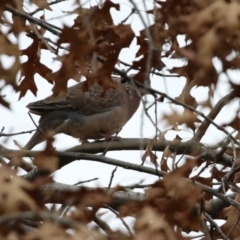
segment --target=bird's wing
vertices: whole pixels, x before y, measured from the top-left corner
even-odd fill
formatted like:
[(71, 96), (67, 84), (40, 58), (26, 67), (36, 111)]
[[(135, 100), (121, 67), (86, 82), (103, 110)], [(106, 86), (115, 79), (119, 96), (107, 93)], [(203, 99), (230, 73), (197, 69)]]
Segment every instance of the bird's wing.
[[(88, 90), (85, 93), (82, 88), (83, 86), (83, 82), (68, 88), (68, 93), (66, 94), (61, 93), (56, 97), (51, 96), (45, 99), (28, 104), (27, 108), (28, 107), (32, 113), (40, 115), (44, 112), (48, 110), (74, 110), (80, 113), (80, 114), (89, 115), (105, 112), (110, 110), (116, 107), (121, 105), (122, 100), (123, 96), (122, 92), (112, 88), (107, 89), (104, 94), (100, 85), (96, 83), (90, 86)], [(119, 87), (122, 87), (119, 82)]]

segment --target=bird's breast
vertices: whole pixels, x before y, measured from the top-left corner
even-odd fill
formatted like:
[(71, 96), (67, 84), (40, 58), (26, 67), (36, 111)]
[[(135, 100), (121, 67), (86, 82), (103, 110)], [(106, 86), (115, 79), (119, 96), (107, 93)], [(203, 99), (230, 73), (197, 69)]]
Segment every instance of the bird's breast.
[(110, 111), (91, 115), (86, 115), (78, 114), (74, 112), (70, 114), (66, 125), (63, 130), (63, 133), (72, 136), (81, 140), (94, 139), (98, 139), (102, 138), (101, 133), (112, 135), (120, 131), (121, 129), (128, 120), (123, 112), (121, 108), (116, 108)]

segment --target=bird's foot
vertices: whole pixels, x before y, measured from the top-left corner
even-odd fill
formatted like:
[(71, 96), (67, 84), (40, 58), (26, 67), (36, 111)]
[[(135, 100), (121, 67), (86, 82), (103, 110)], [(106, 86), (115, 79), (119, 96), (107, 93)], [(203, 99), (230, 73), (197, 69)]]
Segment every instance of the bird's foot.
[(99, 132), (100, 136), (102, 136), (105, 140), (106, 141), (120, 141), (121, 139), (122, 138), (118, 136), (114, 136), (106, 133), (101, 132), (100, 134)]
[(90, 142), (87, 140), (80, 140), (81, 144), (85, 144)]

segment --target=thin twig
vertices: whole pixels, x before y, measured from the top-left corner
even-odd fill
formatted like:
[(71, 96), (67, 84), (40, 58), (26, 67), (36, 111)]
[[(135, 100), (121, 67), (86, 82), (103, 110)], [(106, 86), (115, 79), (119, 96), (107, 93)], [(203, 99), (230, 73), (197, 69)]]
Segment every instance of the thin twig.
[(222, 231), (221, 229), (211, 217), (208, 213), (205, 213), (205, 215), (210, 224), (214, 227), (221, 236), (223, 239), (224, 240), (230, 240)]
[(117, 218), (119, 218), (123, 224), (125, 226), (131, 237), (134, 237), (134, 235), (129, 227), (123, 218), (120, 217), (118, 212), (108, 205), (105, 204), (104, 207), (105, 207), (115, 214)]
[[(223, 132), (230, 138), (233, 140), (235, 144), (240, 145), (240, 143), (230, 134), (229, 134), (227, 130), (217, 124), (210, 118), (204, 114), (200, 111), (199, 111), (195, 108), (189, 105), (179, 101), (167, 95), (167, 94), (160, 91), (154, 89), (150, 87), (145, 86), (141, 83), (136, 81), (131, 77), (129, 76), (124, 72), (116, 68), (114, 68), (114, 72), (115, 72), (128, 81), (134, 81), (137, 86), (140, 87), (144, 88), (148, 91), (153, 94), (158, 94), (171, 101), (171, 102), (188, 109), (193, 112), (194, 112), (198, 115), (204, 118), (209, 124), (213, 124), (217, 129)], [(232, 94), (232, 92), (236, 92), (235, 91), (234, 89), (233, 91), (228, 94)]]
[(32, 129), (34, 130), (25, 131), (14, 133), (8, 134), (0, 133), (0, 137), (3, 136), (3, 137), (7, 137), (19, 135), (31, 133), (37, 129)]
[[(180, 75), (178, 75), (174, 74), (176, 75), (172, 74), (163, 74), (159, 72), (154, 71), (150, 71), (150, 73), (155, 75), (163, 77), (167, 77), (171, 78), (172, 77), (173, 78), (174, 77), (178, 78), (182, 76)], [(131, 67), (132, 65), (125, 62), (121, 60), (118, 61), (123, 65), (128, 66), (126, 67)], [(138, 70), (140, 70), (139, 68)]]
[(0, 135), (1, 137), (5, 128), (4, 127), (4, 126), (3, 126), (0, 133)]
[(45, 135), (35, 122), (33, 118), (30, 113), (29, 111), (28, 114), (31, 119), (33, 123), (37, 129), (36, 131), (39, 131), (46, 139), (46, 136)]
[(87, 180), (83, 181), (80, 181), (74, 184), (75, 185), (77, 185), (89, 182), (97, 180), (99, 180), (99, 178), (94, 178), (92, 179)]
[(126, 186), (123, 187), (131, 189), (140, 188), (140, 189), (143, 188), (148, 188), (152, 186), (152, 184), (143, 184), (137, 183), (139, 184), (134, 184)]
[(34, 32), (40, 41), (41, 40), (43, 42), (49, 51), (57, 55), (58, 55), (56, 51), (52, 48), (48, 42), (49, 41), (46, 41), (44, 37), (41, 35), (37, 29), (38, 28), (32, 30), (34, 31)]
[(176, 151), (173, 152), (172, 163), (172, 172), (174, 170), (176, 165), (175, 166), (176, 159), (176, 155), (177, 157)]
[(49, 220), (62, 225), (73, 228), (77, 228), (82, 224), (78, 221), (73, 220), (66, 218), (59, 218), (59, 216), (52, 213), (46, 212), (39, 212), (27, 211), (25, 212), (19, 212), (10, 214), (2, 215), (0, 218), (0, 225), (16, 220), (28, 219), (33, 220), (40, 219)]
[(17, 140), (13, 140), (14, 144), (20, 149), (22, 150), (23, 149), (21, 145), (19, 144)]
[(99, 217), (96, 215), (95, 216), (93, 220), (107, 235), (115, 233), (113, 231), (108, 224)]
[[(224, 106), (235, 97), (236, 93), (235, 91), (232, 91), (226, 95), (219, 100), (212, 109), (201, 124), (197, 131), (192, 140), (199, 141), (201, 140), (208, 128), (212, 122), (216, 117)], [(219, 126), (218, 125), (218, 130), (222, 130), (223, 128)], [(233, 140), (232, 138), (229, 139)], [(214, 125), (215, 127), (217, 126), (215, 125)], [(212, 121), (209, 121), (210, 120)]]
[(109, 148), (111, 144), (114, 140), (118, 140), (119, 139), (118, 135), (121, 130), (119, 131), (112, 137), (111, 137), (110, 141), (106, 141), (106, 140), (105, 138), (105, 142), (109, 143), (108, 144), (102, 153), (102, 155), (106, 155), (106, 153), (107, 153)]
[(212, 239), (209, 232), (206, 222), (202, 219), (201, 220), (201, 221), (203, 229), (203, 234), (204, 232), (205, 238), (203, 239), (208, 240), (212, 240)]
[(61, 32), (57, 31), (50, 26), (46, 22), (39, 19), (35, 18), (24, 12), (19, 11), (14, 8), (8, 4), (5, 5), (6, 10), (7, 10), (15, 15), (24, 19), (27, 19), (29, 22), (34, 23), (38, 25), (47, 30), (55, 35), (59, 36)]
[(194, 112), (205, 119), (209, 124), (213, 124), (217, 129), (223, 132), (230, 138), (234, 141), (235, 144), (240, 145), (240, 143), (229, 133), (222, 127), (217, 124), (210, 118), (194, 108), (193, 107), (186, 104), (178, 101), (170, 97), (166, 94), (159, 91), (154, 90), (150, 88), (147, 88), (147, 90), (152, 91), (163, 96), (164, 97), (168, 99), (177, 105), (183, 106), (184, 107)]
[[(20, 161), (21, 160), (19, 165), (17, 166), (19, 167), (26, 171), (27, 172), (29, 172), (33, 170), (34, 168), (34, 166), (23, 159), (21, 157)], [(12, 158), (14, 155), (14, 153), (10, 154), (8, 155), (10, 156), (5, 156), (10, 162), (11, 164), (12, 162)], [(8, 151), (10, 150), (4, 147), (4, 146), (0, 144), (0, 152), (3, 151)], [(14, 156), (22, 156), (22, 152), (24, 151), (21, 150), (16, 150), (19, 152)]]
[[(60, 2), (67, 1), (65, 0), (58, 0), (48, 3), (49, 6), (60, 3)], [(34, 11), (29, 13), (30, 16), (31, 14), (31, 16), (35, 14), (40, 11), (44, 10), (44, 8), (39, 8)]]
[(110, 180), (108, 185), (108, 189), (112, 188), (111, 187), (114, 176), (115, 172), (117, 171), (117, 167), (114, 167), (116, 168), (112, 171)]

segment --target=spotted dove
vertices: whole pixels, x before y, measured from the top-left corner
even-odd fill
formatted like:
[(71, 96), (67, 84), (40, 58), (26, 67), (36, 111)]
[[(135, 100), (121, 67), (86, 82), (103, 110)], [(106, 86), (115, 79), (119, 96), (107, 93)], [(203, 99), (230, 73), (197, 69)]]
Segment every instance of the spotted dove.
[(117, 88), (110, 88), (103, 92), (102, 87), (97, 83), (92, 84), (86, 92), (83, 91), (83, 87), (84, 81), (68, 88), (68, 94), (61, 94), (55, 98), (51, 96), (42, 100), (31, 103), (26, 106), (30, 109), (30, 112), (41, 116), (39, 122), (38, 128), (26, 145), (25, 149), (31, 149), (36, 145), (44, 141), (44, 134), (51, 130), (54, 134), (63, 133), (79, 139), (82, 141), (86, 141), (88, 139), (100, 139), (118, 133), (138, 109), (141, 99), (139, 89), (134, 85), (127, 82), (122, 83), (120, 78), (114, 76), (113, 79), (116, 83)]

